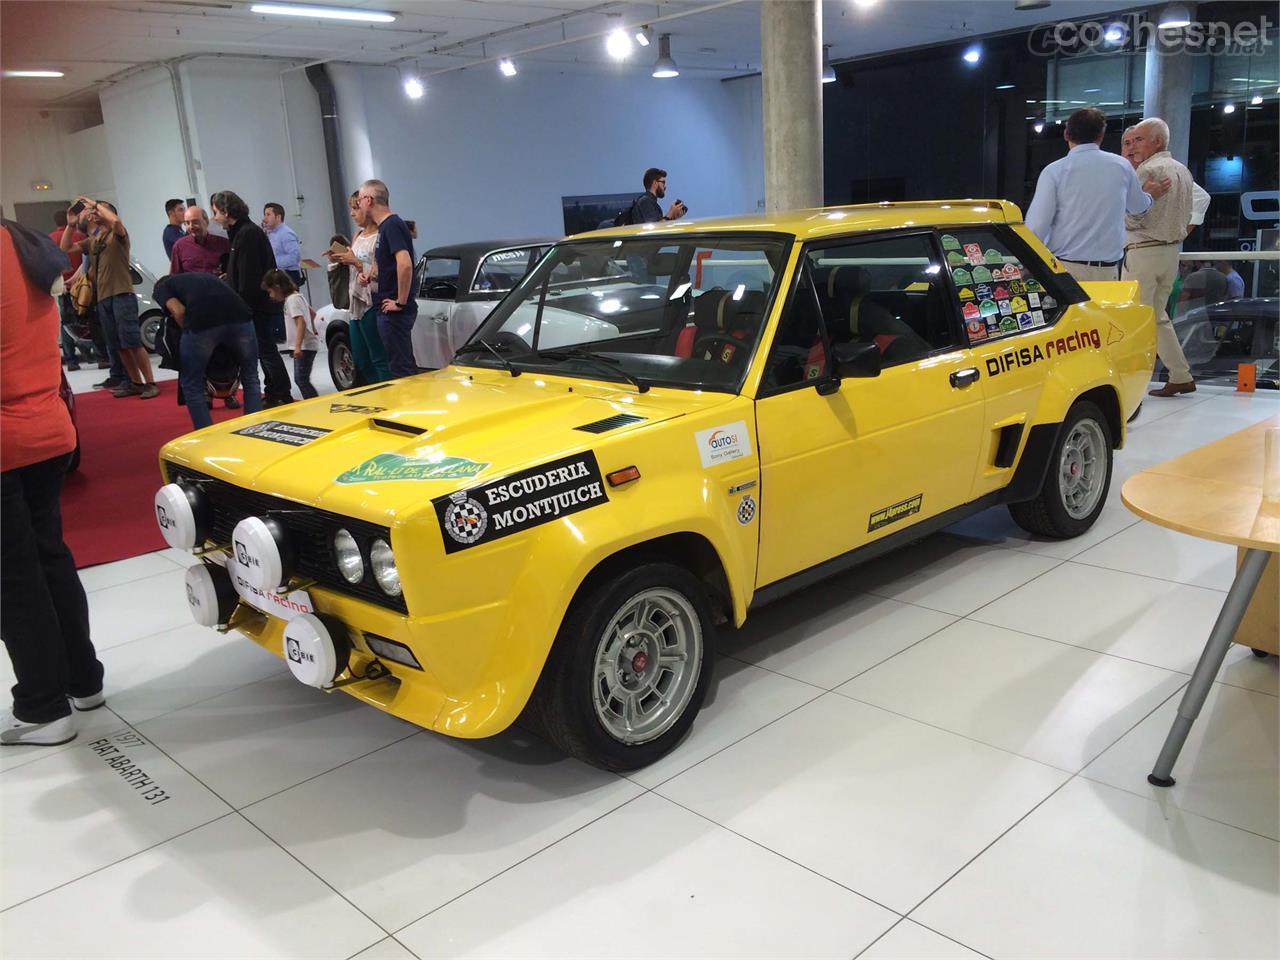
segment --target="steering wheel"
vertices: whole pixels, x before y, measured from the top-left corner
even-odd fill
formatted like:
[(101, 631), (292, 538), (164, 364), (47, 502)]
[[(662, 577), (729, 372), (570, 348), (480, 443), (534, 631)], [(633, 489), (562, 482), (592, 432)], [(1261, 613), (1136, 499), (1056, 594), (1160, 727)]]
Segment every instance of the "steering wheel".
[[(691, 353), (695, 357), (701, 354), (704, 345), (723, 344), (733, 347), (735, 357), (739, 349), (746, 348), (747, 343), (734, 337), (718, 333), (712, 333), (701, 336), (694, 342)], [(712, 353), (713, 359), (720, 359), (714, 351), (706, 351)], [(721, 362), (727, 363), (732, 361), (732, 355), (729, 360), (721, 360)]]

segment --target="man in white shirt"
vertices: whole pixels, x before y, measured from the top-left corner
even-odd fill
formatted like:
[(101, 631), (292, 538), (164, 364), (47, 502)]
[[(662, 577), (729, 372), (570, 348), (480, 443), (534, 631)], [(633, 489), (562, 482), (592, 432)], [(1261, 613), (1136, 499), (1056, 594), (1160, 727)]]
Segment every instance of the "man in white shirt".
[(1177, 276), (1180, 246), (1187, 235), (1192, 213), (1192, 178), (1186, 167), (1172, 157), (1168, 149), (1168, 124), (1157, 118), (1147, 118), (1131, 130), (1130, 162), (1137, 161), (1136, 176), (1144, 181), (1154, 178), (1168, 179), (1172, 185), (1143, 215), (1126, 215), (1125, 259), (1122, 274), (1123, 278), (1139, 281), (1142, 302), (1155, 310), (1157, 323), (1157, 353), (1168, 370), (1168, 381), (1163, 387), (1150, 391), (1151, 396), (1170, 397), (1195, 391), (1195, 384), (1166, 308), (1173, 283)]
[(1124, 254), (1124, 214), (1143, 214), (1169, 189), (1170, 181), (1154, 178), (1141, 185), (1131, 166), (1121, 157), (1100, 150), (1106, 123), (1105, 113), (1092, 106), (1075, 111), (1068, 119), (1063, 135), (1070, 148), (1067, 156), (1048, 165), (1041, 173), (1025, 222), (1078, 281), (1117, 280), (1119, 266)]

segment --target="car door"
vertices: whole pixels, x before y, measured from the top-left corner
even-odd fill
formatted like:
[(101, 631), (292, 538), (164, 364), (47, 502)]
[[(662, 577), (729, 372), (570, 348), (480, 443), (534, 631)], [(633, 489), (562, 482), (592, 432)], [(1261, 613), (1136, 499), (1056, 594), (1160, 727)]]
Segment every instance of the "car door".
[(452, 357), (448, 335), (450, 315), (458, 294), (459, 276), (462, 265), (458, 257), (434, 256), (425, 255), (415, 273), (419, 276), (417, 293), (418, 315), (412, 334), (416, 365), (434, 370), (447, 365)]
[[(935, 237), (927, 232), (853, 239), (807, 248), (767, 362), (756, 405), (761, 471), (761, 542), (757, 586), (763, 586), (840, 555), (967, 502), (972, 488), (983, 418), (983, 385), (971, 353), (963, 341)], [(884, 366), (877, 376), (836, 379), (829, 354), (841, 343), (876, 343)]]

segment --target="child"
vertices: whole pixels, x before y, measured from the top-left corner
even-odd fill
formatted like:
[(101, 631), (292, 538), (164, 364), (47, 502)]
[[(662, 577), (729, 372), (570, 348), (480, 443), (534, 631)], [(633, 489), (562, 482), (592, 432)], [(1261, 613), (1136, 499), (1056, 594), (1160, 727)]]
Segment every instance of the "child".
[(282, 270), (276, 269), (267, 272), (263, 278), (262, 287), (274, 302), (283, 302), (286, 327), (292, 326), (294, 333), (294, 380), (304, 399), (314, 398), (319, 394), (311, 382), (311, 373), (315, 357), (321, 345), (314, 324), (314, 313), (290, 276)]

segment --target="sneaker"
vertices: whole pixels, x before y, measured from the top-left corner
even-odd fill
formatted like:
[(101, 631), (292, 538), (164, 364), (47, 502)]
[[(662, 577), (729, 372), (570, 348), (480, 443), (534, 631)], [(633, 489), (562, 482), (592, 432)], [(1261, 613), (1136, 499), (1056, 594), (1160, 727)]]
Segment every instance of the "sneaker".
[(102, 369), (110, 369), (111, 365), (109, 361), (103, 360), (97, 362), (97, 368), (101, 370)]
[(141, 399), (150, 399), (160, 395), (160, 388), (154, 383), (146, 383), (140, 390), (139, 395)]
[(120, 386), (120, 382), (110, 377), (98, 383), (93, 384), (94, 389), (113, 389)]
[(69, 699), (74, 709), (78, 711), (85, 712), (97, 709), (105, 704), (105, 694), (102, 690), (88, 697), (78, 697), (70, 696)]
[(77, 734), (74, 718), (70, 714), (57, 720), (45, 723), (31, 723), (20, 720), (10, 711), (0, 714), (0, 745), (37, 745), (50, 746), (64, 744), (74, 739)]
[(142, 386), (130, 382), (126, 382), (115, 387), (112, 391), (113, 397), (119, 398), (135, 396), (142, 392)]
[(238, 398), (234, 395), (231, 395), (225, 398), (225, 407), (228, 409), (239, 409), (242, 405)]
[(81, 369), (81, 366), (78, 362), (72, 361), (64, 363), (64, 366), (67, 371), (77, 371)]

